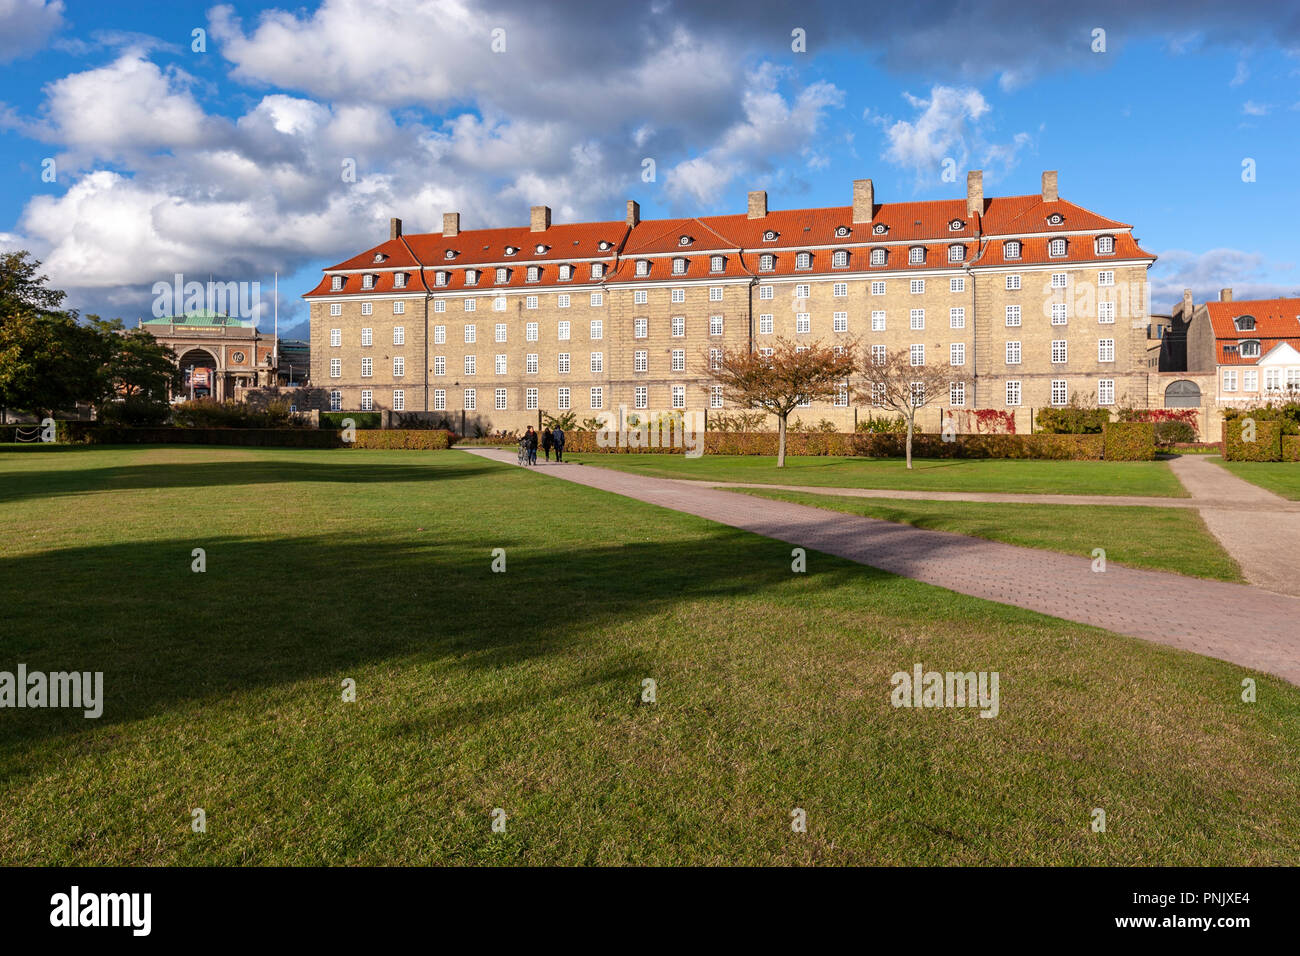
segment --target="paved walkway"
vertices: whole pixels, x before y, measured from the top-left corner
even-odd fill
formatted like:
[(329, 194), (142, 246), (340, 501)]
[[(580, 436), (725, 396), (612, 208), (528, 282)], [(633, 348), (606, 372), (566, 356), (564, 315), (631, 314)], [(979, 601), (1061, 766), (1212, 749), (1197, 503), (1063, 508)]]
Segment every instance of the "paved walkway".
[[(644, 477), (595, 466), (541, 464), (542, 471), (551, 476), (683, 512), (802, 547), (834, 555), (965, 594), (1023, 608), (1176, 647), (1278, 675), (1300, 686), (1300, 599), (1241, 585), (1110, 565), (1105, 573), (1093, 573), (1090, 558), (1032, 549), (714, 489), (703, 483)], [(486, 448), (462, 449), (496, 461), (515, 464), (515, 453)]]

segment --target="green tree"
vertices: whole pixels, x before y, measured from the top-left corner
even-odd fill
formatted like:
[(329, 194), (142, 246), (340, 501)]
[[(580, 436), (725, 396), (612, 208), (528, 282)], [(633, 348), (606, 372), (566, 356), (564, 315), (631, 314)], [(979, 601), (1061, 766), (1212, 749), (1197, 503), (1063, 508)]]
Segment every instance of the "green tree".
[(41, 413), (71, 409), (80, 401), (94, 400), (99, 395), (107, 350), (105, 338), (92, 328), (78, 324), (70, 314), (44, 313), (25, 307), (6, 313), (0, 323), (0, 406)]
[(121, 318), (105, 320), (91, 314), (87, 319), (91, 328), (104, 338), (108, 358), (103, 370), (99, 402), (110, 401), (119, 396), (126, 399), (146, 399), (161, 403), (166, 401), (170, 393), (179, 392), (183, 387), (183, 377), (174, 351), (161, 343), (145, 329), (125, 330)]

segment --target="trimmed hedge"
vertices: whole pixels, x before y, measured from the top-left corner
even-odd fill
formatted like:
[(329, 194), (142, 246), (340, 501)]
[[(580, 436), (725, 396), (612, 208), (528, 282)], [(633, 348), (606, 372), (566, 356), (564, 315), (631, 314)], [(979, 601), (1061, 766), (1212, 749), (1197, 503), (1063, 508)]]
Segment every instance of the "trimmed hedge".
[(1300, 462), (1300, 436), (1284, 435), (1281, 440), (1281, 460), (1289, 462)]
[(1123, 461), (1154, 460), (1156, 451), (1155, 436), (1155, 425), (1150, 422), (1113, 422), (1106, 425), (1103, 432), (1103, 458), (1109, 461)]
[(357, 429), (377, 429), (381, 427), (381, 412), (321, 412), (319, 416), (319, 428), (324, 429), (342, 429), (344, 419), (351, 419)]
[(1276, 420), (1270, 421), (1250, 419), (1254, 422), (1256, 435), (1253, 442), (1242, 441), (1243, 422), (1246, 418), (1223, 421), (1224, 449), (1223, 456), (1225, 460), (1244, 461), (1282, 461), (1282, 423)]
[(348, 447), (375, 449), (442, 450), (450, 447), (457, 437), (453, 432), (445, 430), (411, 429), (358, 429), (355, 434), (355, 442), (347, 443)]
[(59, 439), (70, 443), (102, 445), (119, 444), (190, 444), (259, 447), (327, 448), (339, 447), (340, 442), (336, 432), (311, 429), (201, 428), (160, 427), (154, 428), (140, 428), (89, 423), (70, 423)]
[[(912, 451), (917, 458), (1000, 458), (1066, 460), (1101, 460), (1103, 451), (1102, 435), (1037, 434), (1032, 435), (982, 434), (958, 435), (955, 441), (946, 442), (936, 434), (915, 434)], [(794, 456), (837, 456), (891, 458), (905, 456), (906, 435), (895, 433), (862, 433), (787, 433), (786, 454)], [(777, 453), (778, 435), (774, 432), (708, 432), (703, 434), (706, 454), (774, 457)], [(618, 448), (597, 446), (595, 432), (576, 431), (568, 434), (565, 451), (572, 453), (637, 453), (682, 454), (683, 448)]]

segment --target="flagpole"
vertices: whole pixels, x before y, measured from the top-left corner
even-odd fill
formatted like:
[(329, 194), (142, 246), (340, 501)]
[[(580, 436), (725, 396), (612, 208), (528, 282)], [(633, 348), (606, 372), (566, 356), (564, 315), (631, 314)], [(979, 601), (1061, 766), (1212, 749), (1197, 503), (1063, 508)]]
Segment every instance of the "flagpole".
[(273, 295), (274, 309), (274, 331), (273, 354), (273, 373), (275, 377), (275, 384), (278, 388), (278, 270), (274, 274), (274, 291)]

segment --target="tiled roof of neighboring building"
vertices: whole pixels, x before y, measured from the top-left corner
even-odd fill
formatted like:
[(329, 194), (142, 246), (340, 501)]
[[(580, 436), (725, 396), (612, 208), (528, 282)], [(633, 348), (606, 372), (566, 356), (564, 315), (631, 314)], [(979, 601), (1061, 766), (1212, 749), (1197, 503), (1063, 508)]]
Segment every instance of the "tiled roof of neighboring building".
[[(1219, 364), (1236, 365), (1255, 365), (1279, 343), (1286, 342), (1300, 349), (1300, 298), (1280, 298), (1267, 300), (1215, 301), (1207, 302), (1206, 306), (1216, 343), (1216, 354)], [(1260, 353), (1258, 357), (1243, 357), (1237, 348), (1228, 348), (1248, 339), (1260, 342)], [(1236, 320), (1248, 316), (1254, 319), (1254, 329), (1237, 329)]]

